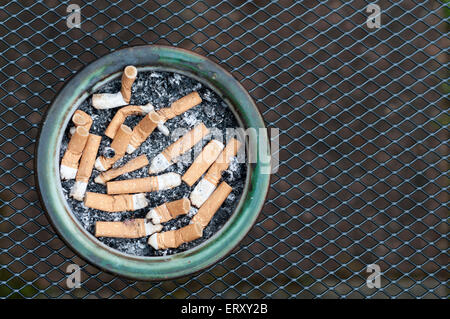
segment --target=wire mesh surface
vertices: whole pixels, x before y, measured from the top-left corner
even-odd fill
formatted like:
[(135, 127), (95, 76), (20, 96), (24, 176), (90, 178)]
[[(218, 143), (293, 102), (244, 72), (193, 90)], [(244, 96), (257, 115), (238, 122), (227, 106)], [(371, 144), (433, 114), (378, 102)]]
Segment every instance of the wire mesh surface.
[[(433, 1), (377, 1), (381, 11), (381, 28), (369, 28), (365, 1), (193, 1), (0, 1), (0, 44), (1, 60), (0, 83), (0, 188), (1, 192), (0, 249), (0, 297), (33, 298), (57, 297), (66, 298), (203, 297), (226, 297), (323, 298), (352, 297), (445, 298), (448, 294), (447, 208), (448, 202), (448, 114), (446, 109), (449, 87), (445, 82), (448, 67), (445, 52), (448, 46), (445, 4)], [(101, 271), (81, 260), (55, 235), (42, 210), (34, 183), (33, 158), (39, 124), (46, 109), (64, 83), (84, 66), (101, 56), (122, 47), (152, 43), (173, 45), (195, 51), (212, 59), (231, 72), (255, 99), (268, 127), (280, 129), (280, 168), (273, 177), (267, 202), (255, 226), (241, 244), (224, 260), (198, 274), (173, 281), (151, 283), (130, 281)], [(78, 289), (68, 289), (66, 267), (76, 263), (82, 268), (82, 286)], [(81, 28), (67, 28), (68, 4), (78, 4), (81, 8)], [(381, 269), (381, 288), (367, 288), (368, 264), (378, 264)]]

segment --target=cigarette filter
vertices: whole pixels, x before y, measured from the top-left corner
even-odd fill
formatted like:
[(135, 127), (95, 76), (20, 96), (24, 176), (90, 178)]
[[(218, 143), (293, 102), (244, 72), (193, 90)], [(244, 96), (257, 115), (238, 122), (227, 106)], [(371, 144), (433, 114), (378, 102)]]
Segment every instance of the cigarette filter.
[(87, 185), (93, 169), (96, 157), (101, 140), (101, 136), (89, 134), (89, 136), (80, 160), (80, 164), (76, 176), (76, 180), (71, 190), (70, 196), (71, 196), (77, 200), (82, 201), (85, 193)]
[(132, 131), (128, 126), (122, 124), (118, 130), (110, 146), (114, 150), (115, 154), (113, 158), (107, 158), (103, 156), (98, 157), (95, 163), (95, 168), (100, 171), (105, 171), (112, 167), (112, 165), (124, 155), (128, 144), (131, 137)]
[(144, 142), (157, 126), (160, 121), (159, 115), (155, 111), (151, 111), (134, 127), (130, 141), (127, 150), (129, 154), (133, 152)]
[(170, 189), (177, 186), (181, 185), (181, 176), (176, 173), (168, 173), (157, 176), (147, 177), (143, 178), (123, 180), (117, 181), (111, 181), (106, 183), (107, 187), (107, 194), (122, 194), (133, 193), (150, 192)]
[(215, 140), (211, 140), (203, 149), (201, 153), (197, 157), (189, 168), (185, 173), (182, 178), (183, 181), (190, 186), (192, 186), (206, 171), (213, 163), (217, 158), (224, 147), (224, 145), (219, 141)]
[(132, 85), (134, 82), (137, 76), (137, 71), (136, 67), (132, 66), (126, 66), (124, 70), (122, 75), (121, 82), (121, 93), (125, 102), (129, 103), (131, 98), (131, 91)]
[(228, 196), (231, 193), (232, 189), (226, 182), (222, 182), (200, 208), (197, 213), (192, 219), (192, 223), (197, 223), (202, 226), (202, 228), (206, 227), (214, 215)]
[(221, 178), (223, 171), (227, 169), (229, 165), (232, 158), (236, 155), (238, 150), (241, 145), (239, 141), (233, 138), (227, 144), (212, 166), (208, 170), (203, 179), (196, 185), (194, 189), (191, 193), (190, 198), (192, 205), (196, 207), (201, 207), (206, 200), (212, 193), (219, 182)]
[(95, 178), (95, 182), (100, 184), (104, 184), (109, 181), (121, 175), (134, 171), (143, 167), (149, 164), (148, 160), (145, 154), (143, 154), (131, 160), (124, 165), (120, 167), (112, 169), (102, 173)]
[(163, 108), (157, 111), (160, 116), (164, 122), (177, 116), (183, 113), (202, 102), (202, 100), (198, 92), (195, 91), (183, 97), (172, 103), (169, 108)]
[(176, 116), (180, 115), (195, 106), (203, 102), (198, 92), (195, 91), (187, 95), (172, 103), (170, 107), (160, 109), (156, 111), (161, 118), (161, 122), (159, 123), (158, 128), (164, 135), (168, 136), (170, 132), (169, 131), (166, 126), (163, 125), (166, 121), (175, 117)]
[(126, 220), (122, 222), (97, 221), (95, 227), (95, 236), (98, 237), (130, 238), (139, 238), (151, 235), (152, 234), (161, 231), (162, 227), (161, 225), (154, 225), (150, 222), (142, 218), (136, 219)]
[(72, 122), (73, 122), (75, 126), (73, 132), (70, 133), (73, 134), (76, 128), (77, 127), (81, 126), (85, 127), (87, 131), (89, 131), (93, 121), (91, 117), (87, 113), (83, 112), (85, 111), (77, 110), (72, 117)]
[(146, 200), (145, 195), (141, 193), (132, 195), (129, 194), (117, 195), (114, 196), (100, 193), (86, 192), (84, 200), (84, 205), (87, 207), (104, 211), (109, 212), (115, 212), (132, 211), (140, 209), (145, 207), (148, 205), (148, 201)]
[(184, 215), (188, 213), (191, 207), (189, 199), (183, 198), (178, 200), (170, 202), (165, 203), (150, 210), (145, 218), (151, 219), (154, 224), (158, 224), (166, 222), (180, 215)]
[(200, 141), (209, 133), (209, 129), (202, 123), (200, 123), (190, 131), (180, 138), (175, 142), (170, 145), (153, 159), (150, 166), (149, 172), (152, 174), (160, 172), (172, 165), (174, 160), (179, 156), (183, 154), (192, 148), (196, 144)]
[(130, 102), (131, 96), (131, 88), (136, 78), (137, 74), (137, 69), (133, 66), (127, 66), (124, 70), (121, 81), (122, 81), (122, 85), (120, 91), (116, 93), (107, 93), (93, 94), (92, 99), (92, 104), (94, 108), (101, 109), (107, 109), (121, 106), (126, 105)]
[(86, 144), (89, 134), (88, 130), (85, 127), (81, 126), (77, 127), (68, 144), (67, 149), (61, 161), (60, 174), (63, 180), (75, 178), (77, 171), (78, 167), (78, 163), (81, 156), (84, 148)]
[(113, 139), (116, 133), (119, 128), (124, 122), (127, 117), (133, 115), (137, 115), (146, 114), (153, 110), (153, 105), (149, 104), (142, 106), (131, 105), (120, 108), (116, 113), (105, 131), (105, 135)]
[(202, 237), (203, 233), (203, 229), (198, 223), (193, 223), (179, 229), (160, 233), (155, 233), (149, 237), (148, 244), (152, 246), (156, 250), (160, 249), (175, 248), (179, 247), (183, 243), (189, 242)]

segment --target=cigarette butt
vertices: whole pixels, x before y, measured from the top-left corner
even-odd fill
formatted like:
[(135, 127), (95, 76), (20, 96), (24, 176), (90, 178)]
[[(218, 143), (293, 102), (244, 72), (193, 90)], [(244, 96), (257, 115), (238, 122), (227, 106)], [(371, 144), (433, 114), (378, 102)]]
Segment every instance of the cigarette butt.
[(84, 127), (89, 131), (93, 121), (91, 117), (87, 113), (83, 112), (85, 111), (77, 110), (72, 117), (72, 122), (74, 123), (75, 127), (83, 126)]
[(175, 142), (170, 145), (153, 159), (150, 166), (149, 172), (152, 174), (160, 172), (164, 170), (170, 166), (177, 157), (183, 154), (192, 148), (196, 144), (200, 141), (209, 133), (209, 129), (202, 123), (200, 123), (190, 131), (180, 138)]
[(116, 93), (101, 93), (92, 95), (92, 104), (94, 108), (101, 109), (107, 109), (122, 106), (129, 104), (131, 97), (131, 88), (136, 78), (137, 74), (137, 69), (133, 66), (126, 66), (122, 74), (121, 82), (121, 90)]
[(176, 116), (181, 114), (185, 112), (191, 108), (201, 103), (203, 101), (198, 93), (198, 92), (195, 91), (181, 98), (173, 103), (172, 103), (170, 108), (172, 109)]
[(84, 200), (84, 205), (87, 207), (108, 212), (115, 212), (132, 211), (144, 208), (148, 205), (148, 201), (146, 200), (145, 195), (141, 193), (132, 195), (129, 194), (115, 195), (114, 196), (105, 194), (90, 192), (86, 192)]
[(121, 155), (121, 157), (125, 154), (126, 148), (127, 146), (132, 133), (132, 130), (127, 126), (122, 124), (119, 128), (111, 144), (111, 148), (113, 148), (116, 153)]
[(76, 177), (76, 181), (81, 181), (87, 183), (91, 175), (94, 164), (101, 140), (101, 136), (93, 134), (89, 134), (89, 136), (86, 144), (81, 158), (79, 168)]
[(131, 91), (132, 85), (134, 82), (137, 76), (137, 71), (136, 67), (129, 65), (131, 66), (126, 66), (123, 72), (121, 80), (121, 93), (125, 102), (129, 103), (131, 98)]
[(203, 228), (207, 226), (213, 216), (231, 192), (232, 188), (226, 182), (222, 182), (200, 208), (197, 213), (192, 219), (192, 222), (200, 224)]
[(233, 138), (227, 144), (212, 166), (209, 169), (204, 178), (211, 182), (212, 184), (217, 185), (221, 178), (223, 171), (228, 168), (232, 158), (236, 156), (237, 152), (241, 145), (239, 141)]
[(193, 223), (179, 229), (160, 233), (155, 233), (149, 237), (148, 244), (152, 246), (156, 250), (160, 249), (175, 248), (179, 247), (183, 243), (189, 242), (202, 237), (203, 233), (203, 229), (198, 223)]
[(70, 196), (71, 196), (77, 200), (81, 201), (83, 198), (86, 190), (87, 184), (91, 175), (94, 165), (96, 157), (101, 140), (101, 136), (89, 134), (89, 136), (81, 157), (79, 166), (76, 177), (76, 181), (74, 185), (71, 190)]
[(151, 219), (154, 224), (158, 224), (166, 222), (180, 215), (184, 215), (188, 213), (191, 207), (189, 199), (183, 198), (178, 200), (170, 202), (165, 203), (150, 210), (146, 216), (147, 219)]
[(197, 143), (201, 140), (209, 133), (209, 129), (202, 123), (201, 123), (195, 127), (190, 131), (169, 146), (162, 152), (168, 161), (171, 161), (189, 150)]
[(157, 176), (116, 181), (111, 181), (106, 183), (107, 187), (107, 194), (122, 194), (137, 193), (158, 191), (163, 190), (170, 189), (177, 186), (181, 185), (181, 176), (176, 173), (168, 173)]
[(203, 179), (197, 184), (192, 192), (191, 191), (190, 199), (193, 206), (200, 208), (213, 192), (220, 180), (222, 175), (223, 171), (227, 169), (232, 158), (236, 155), (238, 150), (241, 145), (239, 141), (233, 138), (229, 141), (216, 160), (208, 170)]
[(161, 117), (164, 122), (175, 117), (176, 116), (180, 115), (195, 106), (201, 103), (202, 100), (198, 92), (195, 91), (183, 97), (172, 103), (169, 108), (163, 108), (157, 111), (157, 112)]
[(131, 160), (124, 165), (120, 167), (112, 169), (102, 173), (95, 178), (95, 182), (100, 184), (104, 184), (109, 181), (121, 175), (134, 171), (143, 167), (149, 164), (146, 154), (143, 154)]
[(113, 139), (117, 131), (124, 122), (127, 117), (132, 115), (136, 115), (145, 114), (154, 108), (151, 104), (146, 104), (148, 105), (142, 106), (131, 105), (120, 108), (116, 113), (105, 131), (105, 135)]
[(117, 222), (97, 221), (95, 227), (95, 237), (129, 238), (139, 238), (143, 237), (148, 236), (156, 232), (158, 232), (162, 229), (162, 225), (154, 225), (142, 218), (127, 220), (121, 222)]
[(88, 132), (93, 122), (92, 118), (86, 113), (80, 110), (77, 110), (72, 117), (72, 122), (74, 123), (75, 127), (79, 127), (81, 126), (85, 127)]
[(189, 168), (185, 173), (182, 178), (183, 181), (190, 186), (192, 186), (206, 171), (214, 162), (217, 158), (224, 147), (224, 145), (219, 141), (215, 140), (211, 140), (203, 149), (201, 153), (197, 157)]
[(70, 140), (66, 151), (63, 157), (61, 162), (60, 173), (63, 180), (67, 179), (71, 179), (75, 178), (77, 171), (78, 167), (78, 163), (81, 156), (84, 148), (86, 144), (89, 134), (88, 130), (84, 126), (80, 126), (76, 128), (76, 129)]
[(131, 137), (132, 131), (128, 126), (122, 124), (119, 128), (110, 146), (114, 150), (115, 154), (113, 158), (107, 158), (103, 156), (98, 157), (95, 163), (95, 168), (100, 171), (105, 171), (112, 167), (115, 162), (124, 156), (127, 146)]
[(130, 137), (129, 147), (127, 148), (127, 152), (130, 153), (134, 152), (148, 137), (154, 130), (157, 126), (161, 119), (159, 115), (155, 111), (151, 111), (134, 127), (131, 138)]

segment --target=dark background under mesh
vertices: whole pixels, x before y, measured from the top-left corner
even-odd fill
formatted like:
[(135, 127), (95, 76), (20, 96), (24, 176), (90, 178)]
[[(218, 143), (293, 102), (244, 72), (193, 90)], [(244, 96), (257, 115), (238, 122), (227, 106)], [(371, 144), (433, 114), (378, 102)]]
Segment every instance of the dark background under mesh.
[[(448, 68), (445, 51), (448, 46), (445, 4), (435, 1), (378, 1), (382, 11), (380, 29), (368, 29), (365, 1), (209, 1), (47, 1), (23, 1), (1, 1), (0, 10), (0, 210), (0, 297), (89, 297), (131, 298), (136, 297), (254, 297), (298, 298), (373, 297), (447, 297), (448, 271), (447, 224), (448, 184), (448, 116), (447, 109), (449, 87), (446, 83)], [(269, 128), (280, 128), (280, 168), (273, 177), (268, 198), (257, 223), (241, 244), (224, 260), (196, 275), (172, 281), (153, 283), (131, 281), (100, 271), (77, 257), (53, 232), (40, 205), (34, 181), (33, 160), (38, 129), (42, 116), (64, 82), (83, 67), (97, 58), (121, 47), (153, 43), (172, 45), (192, 50), (210, 58), (232, 73), (244, 86), (255, 100)], [(82, 289), (69, 290), (66, 286), (66, 266), (74, 262), (82, 267)], [(366, 288), (366, 266), (373, 263), (380, 265), (382, 272), (381, 289)], [(69, 3), (81, 5), (81, 29), (67, 29), (66, 10)]]

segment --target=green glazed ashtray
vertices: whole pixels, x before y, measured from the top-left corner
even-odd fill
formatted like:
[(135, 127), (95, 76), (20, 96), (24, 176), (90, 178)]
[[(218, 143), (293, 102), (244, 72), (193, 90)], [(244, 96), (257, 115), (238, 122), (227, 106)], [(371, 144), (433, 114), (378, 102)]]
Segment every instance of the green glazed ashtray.
[[(42, 203), (53, 227), (64, 241), (85, 260), (109, 272), (130, 278), (141, 280), (163, 280), (188, 275), (199, 271), (213, 264), (225, 256), (242, 240), (254, 223), (263, 206), (269, 185), (270, 173), (270, 154), (268, 137), (263, 120), (254, 102), (244, 88), (226, 71), (216, 64), (204, 57), (189, 51), (172, 47), (151, 45), (126, 48), (109, 54), (88, 65), (68, 82), (59, 93), (48, 110), (42, 125), (36, 152), (36, 171), (37, 183)], [(229, 107), (244, 130), (250, 129), (252, 133), (246, 135), (247, 172), (243, 191), (234, 211), (224, 225), (211, 237), (193, 248), (170, 255), (162, 256), (141, 256), (126, 254), (103, 243), (86, 230), (75, 216), (63, 193), (59, 172), (61, 142), (71, 118), (77, 107), (103, 84), (119, 76), (126, 65), (134, 65), (139, 70), (152, 70), (164, 72), (175, 72), (194, 79), (215, 92)]]

